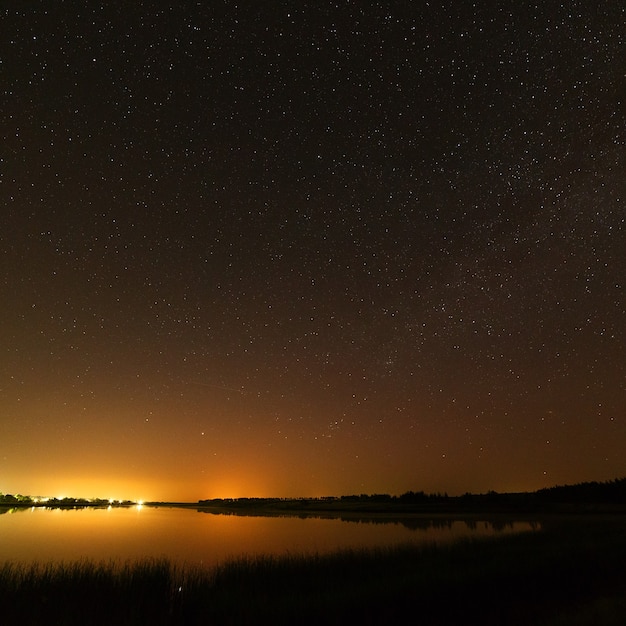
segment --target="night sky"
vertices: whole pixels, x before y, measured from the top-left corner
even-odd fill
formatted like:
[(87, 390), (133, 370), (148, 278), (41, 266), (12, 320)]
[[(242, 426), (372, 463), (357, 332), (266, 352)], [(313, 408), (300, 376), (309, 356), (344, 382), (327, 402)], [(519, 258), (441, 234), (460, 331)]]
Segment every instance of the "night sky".
[(626, 475), (626, 264), (624, 102), (624, 4), (620, 2), (324, 2), (268, 2), (7, 2), (0, 11), (1, 161), (0, 204), (0, 492), (37, 495), (179, 500), (234, 496), (311, 496), (367, 493), (515, 491)]

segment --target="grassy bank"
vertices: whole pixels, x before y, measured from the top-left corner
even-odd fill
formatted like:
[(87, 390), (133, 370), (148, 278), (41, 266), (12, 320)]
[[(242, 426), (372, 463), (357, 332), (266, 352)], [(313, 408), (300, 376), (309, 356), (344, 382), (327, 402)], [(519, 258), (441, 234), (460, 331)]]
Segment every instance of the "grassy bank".
[(13, 618), (24, 624), (129, 624), (173, 625), (184, 624), (444, 624), (580, 624), (624, 624), (626, 620), (626, 531), (622, 517), (611, 520), (588, 519), (574, 523), (546, 523), (542, 532), (460, 542), (446, 546), (405, 546), (380, 550), (344, 551), (328, 555), (294, 555), (241, 558), (210, 570), (177, 567), (164, 560), (149, 560), (126, 564), (82, 562), (56, 565), (23, 566), (7, 564), (0, 567), (0, 613), (4, 621)]

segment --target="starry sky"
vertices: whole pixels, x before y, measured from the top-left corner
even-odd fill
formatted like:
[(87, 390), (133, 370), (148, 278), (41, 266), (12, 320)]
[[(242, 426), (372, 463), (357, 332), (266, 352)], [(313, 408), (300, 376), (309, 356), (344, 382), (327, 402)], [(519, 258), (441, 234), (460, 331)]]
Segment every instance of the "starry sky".
[(626, 475), (626, 275), (624, 101), (624, 4), (616, 1), (424, 2), (288, 1), (153, 3), (155, 2), (6, 2), (0, 10), (1, 163), (0, 204), (0, 492), (188, 501), (229, 496), (311, 496), (367, 493), (515, 491)]

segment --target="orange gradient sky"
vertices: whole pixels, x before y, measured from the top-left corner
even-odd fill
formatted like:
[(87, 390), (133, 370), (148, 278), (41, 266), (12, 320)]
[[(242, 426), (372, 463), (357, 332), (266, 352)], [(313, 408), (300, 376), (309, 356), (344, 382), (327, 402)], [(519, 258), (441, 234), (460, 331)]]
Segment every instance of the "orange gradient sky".
[(623, 116), (618, 105), (623, 84), (620, 4), (514, 3), (494, 9), (487, 3), (332, 3), (303, 1), (265, 10), (259, 3), (128, 6), (120, 13), (115, 2), (70, 10), (64, 3), (21, 3), (4, 11), (0, 52), (4, 84), (0, 231), (0, 492), (183, 501), (232, 496), (312, 496), (366, 493), (515, 491), (626, 475), (626, 337), (624, 178)]

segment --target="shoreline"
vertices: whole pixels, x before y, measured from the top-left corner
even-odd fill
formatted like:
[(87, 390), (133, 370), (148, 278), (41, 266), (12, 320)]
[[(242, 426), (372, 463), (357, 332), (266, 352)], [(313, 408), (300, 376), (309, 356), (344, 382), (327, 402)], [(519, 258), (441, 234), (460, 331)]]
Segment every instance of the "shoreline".
[(434, 519), (470, 519), (512, 517), (519, 519), (530, 519), (543, 516), (626, 516), (626, 504), (604, 503), (580, 503), (568, 502), (528, 506), (517, 506), (504, 504), (492, 506), (444, 504), (421, 505), (392, 503), (388, 504), (363, 504), (347, 505), (343, 503), (308, 503), (303, 506), (299, 500), (285, 500), (271, 503), (244, 503), (204, 504), (197, 502), (184, 502), (102, 503), (89, 502), (61, 503), (38, 502), (34, 503), (0, 503), (0, 511), (17, 510), (24, 510), (36, 508), (49, 509), (96, 509), (146, 507), (153, 508), (176, 508), (193, 509), (201, 513), (250, 516), (279, 516), (349, 518), (369, 518), (376, 519), (393, 518), (430, 517)]

